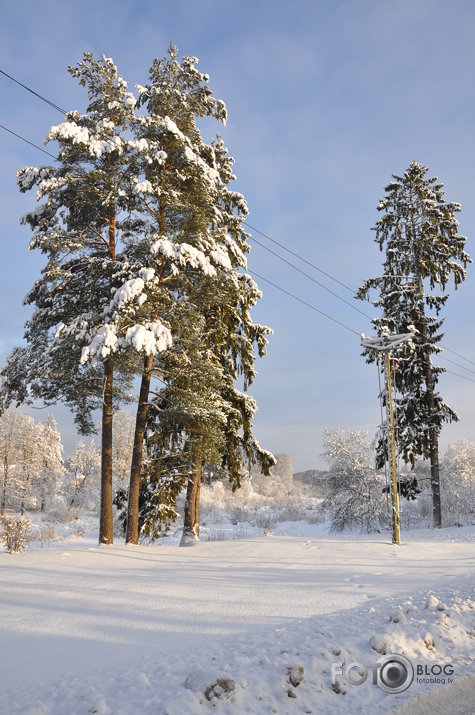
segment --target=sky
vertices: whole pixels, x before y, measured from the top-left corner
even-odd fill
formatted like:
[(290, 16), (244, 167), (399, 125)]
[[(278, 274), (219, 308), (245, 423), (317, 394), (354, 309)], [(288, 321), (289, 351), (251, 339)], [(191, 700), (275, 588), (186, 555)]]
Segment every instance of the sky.
[[(170, 41), (178, 47), (178, 54), (198, 56), (200, 70), (209, 74), (213, 94), (227, 103), (227, 127), (216, 126), (235, 160), (236, 188), (244, 194), (250, 210), (248, 223), (355, 290), (365, 278), (380, 274), (382, 259), (371, 229), (378, 217), (376, 207), (392, 174), (402, 174), (414, 159), (443, 181), (447, 200), (461, 202), (460, 232), (468, 237), (466, 249), (472, 255), (475, 232), (475, 135), (473, 125), (475, 90), (473, 83), (475, 6), (470, 0), (439, 1), (333, 0), (241, 0), (238, 4), (215, 0), (135, 1), (19, 0), (3, 4), (0, 27), (1, 69), (66, 109), (86, 109), (86, 93), (66, 71), (87, 51), (112, 57), (129, 85), (144, 84), (153, 58), (165, 56)], [(255, 422), (256, 436), (264, 448), (291, 455), (295, 471), (324, 466), (321, 456), (324, 429), (362, 429), (373, 435), (380, 421), (377, 371), (362, 359), (358, 333), (371, 334), (371, 321), (353, 308), (376, 315), (372, 306), (354, 301), (351, 293), (254, 232), (254, 237), (348, 301), (348, 306), (251, 240), (250, 269), (348, 326), (349, 331), (258, 278), (264, 296), (252, 314), (255, 321), (273, 327), (267, 357), (257, 362), (258, 376), (250, 390), (260, 406)], [(42, 256), (28, 250), (29, 230), (19, 224), (19, 217), (35, 205), (34, 192), (21, 196), (16, 186), (17, 167), (47, 163), (47, 156), (0, 129), (0, 307), (0, 364), (21, 340), (28, 313), (21, 301), (41, 272)], [(466, 283), (452, 293), (445, 310), (444, 345), (473, 362), (445, 353), (460, 366), (440, 360), (452, 373), (440, 377), (440, 394), (460, 415), (460, 423), (445, 427), (440, 444), (475, 438), (475, 340), (472, 315), (475, 293), (474, 267), (468, 268)], [(40, 146), (51, 125), (61, 122), (60, 114), (0, 74), (0, 123)], [(68, 453), (77, 439), (72, 420), (65, 407), (54, 410)]]

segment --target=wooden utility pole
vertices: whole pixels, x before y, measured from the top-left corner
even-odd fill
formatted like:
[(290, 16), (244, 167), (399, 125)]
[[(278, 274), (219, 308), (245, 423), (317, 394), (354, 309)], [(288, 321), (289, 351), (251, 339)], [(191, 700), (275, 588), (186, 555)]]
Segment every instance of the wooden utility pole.
[(390, 351), (409, 341), (413, 337), (413, 333), (398, 334), (392, 335), (387, 333), (380, 337), (365, 338), (364, 334), (361, 337), (361, 344), (365, 347), (384, 353), (385, 377), (385, 381), (387, 396), (386, 404), (388, 424), (388, 437), (389, 457), (391, 477), (392, 521), (392, 544), (401, 545), (400, 528), (399, 497), (397, 487), (397, 473), (394, 422), (393, 406), (392, 399), (392, 385), (390, 367), (390, 359), (389, 355)]
[(385, 378), (387, 394), (386, 406), (387, 410), (388, 426), (389, 426), (388, 433), (389, 452), (391, 473), (392, 522), (392, 544), (400, 545), (401, 541), (400, 534), (400, 524), (399, 497), (397, 487), (397, 472), (395, 446), (394, 421), (392, 398), (392, 388), (390, 366), (389, 349), (384, 352), (385, 368)]

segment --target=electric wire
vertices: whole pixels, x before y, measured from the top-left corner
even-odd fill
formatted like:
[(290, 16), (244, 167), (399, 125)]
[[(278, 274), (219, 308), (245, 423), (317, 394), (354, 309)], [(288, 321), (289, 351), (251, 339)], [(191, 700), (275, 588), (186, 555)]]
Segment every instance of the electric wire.
[(475, 370), (473, 370), (458, 363), (448, 358), (443, 355), (439, 354), (438, 357), (456, 366), (473, 374), (475, 374)]
[(50, 106), (65, 116), (68, 113), (58, 105), (37, 92), (27, 85), (23, 83), (11, 75), (4, 71), (5, 70), (0, 69), (0, 73), (2, 74), (26, 90)]
[(450, 370), (445, 370), (445, 371), (446, 374), (450, 374), (466, 380), (471, 382), (475, 383), (475, 379), (473, 379), (464, 375), (462, 375), (458, 373), (456, 373)]
[(52, 154), (38, 145), (30, 141), (2, 124), (0, 124), (0, 128), (16, 137), (22, 141), (39, 150), (51, 157), (55, 160), (58, 158)]
[(284, 250), (327, 277), (346, 289), (351, 292), (353, 297), (357, 291), (353, 289), (344, 283), (316, 265), (271, 237), (257, 228), (252, 226), (246, 220), (242, 223), (252, 230), (258, 233), (268, 240), (277, 245)]
[[(57, 111), (64, 116), (67, 116), (67, 111), (52, 101), (45, 97), (3, 70), (0, 68), (0, 73), (7, 77), (14, 82)], [(50, 156), (54, 156), (48, 152), (37, 145), (24, 138), (19, 135), (15, 135), (24, 141), (39, 149)], [(16, 134), (11, 130), (7, 129), (7, 128), (0, 125), (0, 127), (11, 133)], [(55, 157), (52, 157), (57, 160), (59, 160)]]
[(318, 281), (313, 277), (271, 249), (267, 247), (255, 238), (252, 238), (255, 244), (261, 247), (295, 270), (338, 299), (357, 312), (371, 320), (373, 320), (371, 316), (358, 308), (323, 284)]
[(248, 273), (256, 277), (265, 282), (304, 305), (327, 318), (337, 324), (359, 337), (361, 336), (361, 334), (344, 323), (336, 319), (309, 303), (283, 288), (277, 284), (265, 278), (256, 272), (248, 269)]
[[(358, 292), (352, 289), (347, 285), (295, 252), (257, 228), (245, 221), (242, 223), (252, 230), (258, 233), (265, 238), (316, 270), (348, 290), (354, 295)], [(444, 350), (475, 366), (475, 361), (472, 360), (449, 348), (444, 343), (439, 345)], [(304, 275), (309, 276), (292, 264), (260, 243), (255, 237), (251, 236), (251, 240), (267, 250), (284, 262), (287, 263)], [(354, 309), (371, 319), (369, 315), (349, 304)], [(344, 302), (347, 302), (335, 293), (334, 295)], [(454, 362), (459, 367), (463, 369), (468, 369), (461, 366)], [(331, 293), (329, 289), (323, 286), (325, 290)], [(315, 282), (320, 285), (316, 280), (311, 278)], [(444, 357), (443, 359), (450, 361), (449, 359)]]
[(447, 347), (446, 345), (440, 344), (440, 348), (441, 347), (445, 350), (453, 354), (469, 363), (473, 365), (475, 365), (475, 361), (471, 360)]
[[(361, 336), (358, 332), (307, 302), (278, 285), (254, 272), (249, 270), (250, 273), (304, 305), (324, 316), (356, 335)], [(321, 284), (303, 271), (259, 242), (254, 239), (261, 246), (305, 276), (354, 309), (371, 319), (370, 316), (363, 312), (353, 306), (340, 296)], [(24, 142), (49, 156), (55, 160), (58, 160), (56, 156), (0, 123), (0, 128)], [(454, 354), (470, 363), (475, 365), (475, 362), (452, 350), (441, 344), (443, 349)], [(475, 371), (465, 367), (441, 355), (441, 358), (465, 370), (475, 374)], [(453, 372), (449, 370), (445, 370), (446, 373), (474, 382), (471, 378)]]
[[(329, 315), (321, 310), (278, 285), (252, 271), (248, 271), (250, 273), (304, 305), (344, 328), (359, 337), (361, 334), (347, 325)], [(323, 285), (280, 256), (264, 246), (262, 247), (269, 251), (307, 277), (319, 285), (333, 295), (366, 317), (372, 318), (361, 311), (340, 296)], [(15, 136), (52, 157), (53, 159), (57, 160), (57, 157), (50, 153), (16, 133), (12, 131), (0, 124), (0, 128), (4, 129)]]

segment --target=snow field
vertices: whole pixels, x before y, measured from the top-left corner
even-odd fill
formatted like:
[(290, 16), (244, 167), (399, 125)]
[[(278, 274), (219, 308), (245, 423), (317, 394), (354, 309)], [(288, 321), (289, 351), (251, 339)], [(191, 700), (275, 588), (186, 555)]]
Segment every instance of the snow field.
[(472, 581), (475, 552), (475, 528), (407, 532), (399, 549), (383, 537), (331, 537), (321, 534), (321, 527), (301, 524), (302, 537), (294, 523), (294, 535), (260, 536), (244, 540), (203, 542), (188, 550), (173, 545), (96, 547), (92, 539), (65, 543), (16, 555), (0, 554), (0, 628), (3, 657), (0, 678), (2, 715), (85, 715), (92, 713), (123, 715), (192, 715), (215, 711), (224, 715), (308, 713), (392, 713), (422, 697), (430, 700), (434, 715), (434, 697), (452, 692), (452, 685), (414, 682), (404, 694), (386, 694), (369, 680), (357, 688), (339, 677), (338, 687), (331, 688), (332, 663), (360, 662), (368, 668), (384, 653), (403, 653), (415, 664), (453, 664), (455, 685), (463, 686), (475, 652), (475, 594)]

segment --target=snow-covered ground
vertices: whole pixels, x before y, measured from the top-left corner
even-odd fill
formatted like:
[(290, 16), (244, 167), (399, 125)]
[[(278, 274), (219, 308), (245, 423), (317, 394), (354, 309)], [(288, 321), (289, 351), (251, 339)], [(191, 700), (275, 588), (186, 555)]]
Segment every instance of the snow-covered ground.
[[(195, 715), (213, 712), (229, 715), (306, 713), (324, 715), (347, 713), (475, 713), (473, 665), (475, 650), (475, 527), (404, 532), (402, 547), (392, 546), (387, 536), (328, 536), (321, 525), (295, 524), (277, 526), (272, 535), (248, 535), (241, 539), (202, 542), (193, 548), (179, 548), (172, 542), (148, 546), (97, 546), (94, 537), (33, 549), (17, 555), (0, 554), (0, 714), (5, 715), (107, 715)], [(413, 685), (400, 694), (388, 693), (372, 682), (371, 666), (385, 653), (406, 655), (417, 670)], [(368, 680), (357, 687), (340, 675), (332, 687), (332, 671), (357, 661), (369, 670)], [(417, 666), (438, 673), (441, 666), (454, 673), (436, 675), (446, 683), (418, 683)]]

